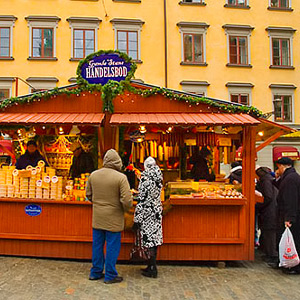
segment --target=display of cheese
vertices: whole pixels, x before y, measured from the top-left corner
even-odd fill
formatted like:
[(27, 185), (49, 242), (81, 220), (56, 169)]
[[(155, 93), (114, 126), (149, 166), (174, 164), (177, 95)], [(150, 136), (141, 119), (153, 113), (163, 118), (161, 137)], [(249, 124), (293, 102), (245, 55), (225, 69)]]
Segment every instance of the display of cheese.
[(56, 170), (53, 168), (47, 167), (45, 171), (45, 163), (42, 161), (40, 161), (37, 167), (27, 166), (26, 170), (18, 170), (13, 166), (3, 166), (0, 170), (0, 197), (18, 198), (43, 199), (61, 200), (63, 191), (63, 177), (56, 177)]

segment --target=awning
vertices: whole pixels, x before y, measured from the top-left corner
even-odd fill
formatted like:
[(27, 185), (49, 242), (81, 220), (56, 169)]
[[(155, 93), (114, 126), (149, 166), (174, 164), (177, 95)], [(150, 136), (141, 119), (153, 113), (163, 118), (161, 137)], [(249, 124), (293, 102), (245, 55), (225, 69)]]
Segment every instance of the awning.
[(299, 152), (297, 148), (290, 146), (284, 146), (280, 147), (274, 147), (273, 150), (273, 161), (277, 161), (279, 159), (283, 157), (288, 157), (294, 160), (299, 160), (300, 158)]
[(125, 113), (123, 114), (112, 114), (110, 122), (112, 124), (169, 124), (176, 125), (185, 124), (183, 125), (191, 124), (195, 125), (199, 124), (206, 125), (242, 125), (246, 124), (251, 125), (257, 125), (261, 122), (247, 114), (237, 114), (215, 113), (137, 113)]
[(104, 117), (104, 113), (0, 113), (0, 124), (20, 124), (24, 125), (33, 124), (95, 124), (99, 125), (102, 121)]

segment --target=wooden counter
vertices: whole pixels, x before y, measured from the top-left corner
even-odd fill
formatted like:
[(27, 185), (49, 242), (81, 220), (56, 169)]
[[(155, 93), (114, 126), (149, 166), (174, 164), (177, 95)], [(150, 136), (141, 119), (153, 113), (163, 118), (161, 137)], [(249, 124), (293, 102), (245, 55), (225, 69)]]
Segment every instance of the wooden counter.
[[(0, 255), (9, 255), (90, 259), (92, 252), (92, 205), (88, 202), (72, 202), (45, 200), (1, 198), (0, 203)], [(246, 243), (246, 223), (245, 208), (247, 204), (247, 199), (197, 199), (190, 197), (176, 197), (169, 198), (173, 208), (163, 217), (164, 245), (159, 248), (158, 260), (245, 260), (249, 259)], [(122, 235), (122, 245), (119, 260), (128, 260), (133, 241), (132, 231), (124, 231)], [(39, 216), (30, 216), (26, 214), (24, 209), (29, 204), (37, 204), (43, 209)]]

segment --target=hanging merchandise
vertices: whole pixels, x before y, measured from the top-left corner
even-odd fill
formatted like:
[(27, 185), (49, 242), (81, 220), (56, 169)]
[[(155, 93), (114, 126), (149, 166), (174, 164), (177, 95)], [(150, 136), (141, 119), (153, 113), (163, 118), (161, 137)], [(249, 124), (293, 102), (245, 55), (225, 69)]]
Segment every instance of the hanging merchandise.
[(140, 158), (140, 163), (144, 163), (145, 153), (145, 147), (142, 143), (140, 146), (140, 156), (139, 154)]
[(164, 146), (160, 145), (158, 147), (158, 159), (159, 161), (163, 161), (163, 147)]
[(228, 147), (224, 147), (224, 149), (223, 160), (224, 164), (228, 164)]
[(154, 152), (154, 156), (152, 157), (157, 158), (157, 142), (155, 139), (153, 143)]
[(198, 132), (196, 135), (196, 142), (197, 146), (209, 146), (214, 147), (216, 144), (216, 136), (214, 132)]
[(169, 158), (168, 153), (169, 155), (168, 151), (168, 147), (166, 142), (164, 142), (163, 146), (164, 160), (167, 161), (168, 161)]

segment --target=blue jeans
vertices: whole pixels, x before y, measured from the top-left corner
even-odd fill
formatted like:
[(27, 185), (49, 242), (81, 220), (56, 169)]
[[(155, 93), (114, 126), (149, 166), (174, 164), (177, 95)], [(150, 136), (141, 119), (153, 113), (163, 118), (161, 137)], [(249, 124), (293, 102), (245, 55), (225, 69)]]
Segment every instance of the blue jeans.
[[(119, 255), (121, 244), (121, 232), (112, 232), (104, 230), (98, 229), (93, 229), (93, 235), (92, 258), (92, 267), (90, 273), (90, 277), (101, 277), (103, 273), (104, 267), (105, 264), (105, 280), (111, 280), (115, 278), (118, 274), (116, 268), (116, 263)], [(106, 242), (106, 258), (104, 255), (104, 250), (105, 240)]]

